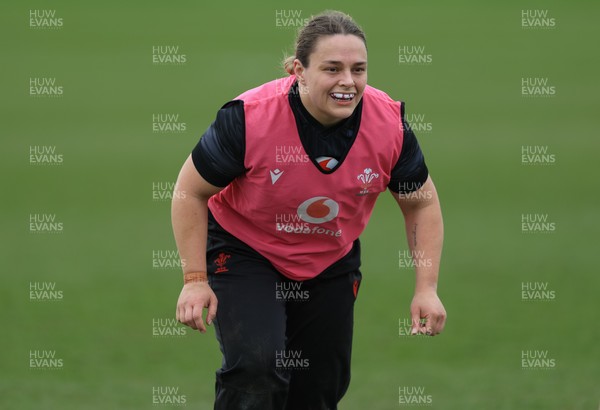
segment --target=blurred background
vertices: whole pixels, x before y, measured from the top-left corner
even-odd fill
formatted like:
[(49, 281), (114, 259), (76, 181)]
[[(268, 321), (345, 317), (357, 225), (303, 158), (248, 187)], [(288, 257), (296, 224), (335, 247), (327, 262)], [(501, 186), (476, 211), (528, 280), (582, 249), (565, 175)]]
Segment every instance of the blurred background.
[(585, 1), (413, 2), (376, 3), (263, 1), (264, 2), (113, 2), (22, 1), (0, 4), (2, 177), (0, 318), (4, 328), (0, 340), (0, 407), (8, 409), (146, 409), (160, 407), (212, 408), (215, 371), (221, 363), (213, 328), (204, 336), (174, 322), (175, 305), (181, 286), (181, 270), (170, 225), (170, 195), (180, 167), (222, 104), (249, 88), (284, 75), (279, 62), (292, 51), (296, 31), (310, 16), (328, 8), (350, 13), (366, 31), (369, 51), (369, 84), (406, 103), (408, 120), (414, 127), (442, 201), (446, 234), (438, 291), (449, 313), (445, 333), (435, 338), (406, 336), (414, 278), (407, 252), (402, 215), (389, 194), (382, 195), (363, 237), (363, 281), (356, 307), (352, 383), (339, 409), (352, 410), (426, 407), (441, 409), (594, 409), (599, 405), (598, 270), (593, 259), (598, 252), (598, 140), (599, 4)]

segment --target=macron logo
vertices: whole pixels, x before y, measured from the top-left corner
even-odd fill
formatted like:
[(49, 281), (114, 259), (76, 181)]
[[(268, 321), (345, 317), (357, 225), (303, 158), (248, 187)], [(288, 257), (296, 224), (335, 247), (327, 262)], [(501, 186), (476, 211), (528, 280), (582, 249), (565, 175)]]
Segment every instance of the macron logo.
[(280, 178), (283, 173), (283, 171), (281, 171), (278, 169), (274, 170), (271, 170), (270, 173), (272, 184), (275, 184), (279, 178)]

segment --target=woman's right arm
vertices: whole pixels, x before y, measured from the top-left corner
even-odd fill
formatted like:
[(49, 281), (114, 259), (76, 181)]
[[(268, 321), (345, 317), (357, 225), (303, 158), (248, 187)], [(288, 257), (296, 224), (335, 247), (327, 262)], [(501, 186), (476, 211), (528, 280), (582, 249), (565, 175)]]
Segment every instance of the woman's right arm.
[[(195, 272), (207, 272), (206, 254), (208, 215), (208, 199), (223, 189), (208, 183), (200, 174), (195, 167), (190, 154), (180, 172), (176, 183), (172, 202), (171, 213), (174, 235), (181, 260), (184, 274)], [(210, 326), (216, 315), (218, 301), (207, 281), (194, 281), (184, 285), (178, 299), (176, 317), (178, 321), (204, 333), (206, 329), (202, 316), (204, 307), (208, 309), (206, 323)]]

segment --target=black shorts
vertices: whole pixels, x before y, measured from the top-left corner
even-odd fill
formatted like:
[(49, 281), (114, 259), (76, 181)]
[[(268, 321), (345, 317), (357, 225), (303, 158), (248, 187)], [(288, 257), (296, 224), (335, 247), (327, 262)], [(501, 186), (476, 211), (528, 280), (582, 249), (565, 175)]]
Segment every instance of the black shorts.
[(215, 409), (224, 410), (246, 409), (269, 410), (310, 410), (335, 409), (349, 386), (353, 325), (353, 310), (361, 279), (360, 267), (360, 244), (357, 240), (349, 253), (313, 279), (302, 281), (288, 279), (276, 270), (270, 262), (247, 245), (227, 232), (209, 214), (209, 232), (207, 250), (209, 282), (218, 299), (218, 308), (215, 323), (216, 333), (223, 356), (222, 366), (217, 372)]

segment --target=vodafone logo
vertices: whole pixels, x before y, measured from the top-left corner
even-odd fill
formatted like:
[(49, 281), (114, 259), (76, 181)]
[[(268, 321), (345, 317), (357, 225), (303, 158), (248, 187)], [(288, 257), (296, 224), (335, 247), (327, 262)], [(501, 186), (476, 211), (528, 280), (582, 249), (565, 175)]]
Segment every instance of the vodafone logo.
[(337, 202), (327, 197), (321, 196), (317, 196), (309, 199), (305, 201), (298, 207), (297, 212), (300, 218), (304, 221), (309, 223), (320, 224), (333, 220), (339, 214), (339, 206)]

